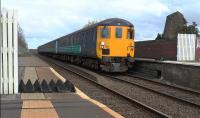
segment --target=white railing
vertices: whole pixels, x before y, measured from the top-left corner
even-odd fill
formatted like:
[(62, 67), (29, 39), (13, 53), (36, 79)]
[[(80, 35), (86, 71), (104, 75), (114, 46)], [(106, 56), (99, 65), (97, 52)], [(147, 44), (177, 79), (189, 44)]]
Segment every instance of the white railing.
[(0, 74), (1, 80), (0, 93), (3, 94), (17, 94), (18, 92), (18, 44), (17, 19), (16, 12), (14, 11), (8, 11), (4, 9), (3, 9), (1, 13), (1, 30), (2, 32), (1, 36), (0, 40), (1, 38), (0, 44), (1, 42), (0, 49), (1, 54), (0, 63), (0, 68), (1, 72)]

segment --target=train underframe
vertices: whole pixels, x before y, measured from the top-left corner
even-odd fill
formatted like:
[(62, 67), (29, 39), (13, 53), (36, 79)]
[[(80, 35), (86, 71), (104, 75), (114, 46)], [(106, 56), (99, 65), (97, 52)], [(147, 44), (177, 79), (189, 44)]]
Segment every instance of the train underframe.
[(125, 72), (130, 68), (132, 67), (134, 60), (132, 57), (124, 58), (126, 57), (104, 57), (101, 59), (91, 58), (78, 56), (62, 54), (56, 54), (44, 53), (40, 53), (40, 54), (64, 61), (66, 61), (73, 64), (80, 65), (84, 67), (86, 67), (95, 70), (99, 70), (107, 72)]

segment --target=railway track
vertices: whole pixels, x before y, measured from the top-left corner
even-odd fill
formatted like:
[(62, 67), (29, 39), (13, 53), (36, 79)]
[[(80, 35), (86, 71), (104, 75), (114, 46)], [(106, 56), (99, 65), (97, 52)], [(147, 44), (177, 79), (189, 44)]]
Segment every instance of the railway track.
[(124, 74), (124, 76), (128, 76), (141, 81), (141, 80), (144, 81), (155, 84), (167, 87), (174, 88), (174, 89), (182, 91), (187, 92), (198, 95), (200, 95), (200, 91), (195, 90), (188, 88), (183, 87), (181, 86), (168, 84), (161, 82), (146, 78), (146, 77), (141, 76), (129, 73), (128, 74)]
[[(151, 107), (130, 97), (123, 93), (118, 92), (118, 91), (108, 87), (98, 82), (99, 81), (94, 78), (96, 77), (91, 76), (91, 75), (76, 69), (70, 66), (65, 65), (57, 61), (51, 59), (43, 58), (44, 59), (54, 65), (65, 70), (66, 72), (66, 70), (78, 76), (87, 80), (91, 82), (96, 85), (93, 86), (97, 86), (100, 87), (101, 91), (104, 90), (105, 94), (107, 91), (109, 94), (110, 95), (114, 95), (116, 100), (120, 98), (121, 100), (126, 101), (126, 105), (128, 105), (130, 107), (135, 107), (130, 109), (137, 109), (135, 110), (138, 111), (138, 110), (142, 113), (138, 113), (140, 114), (140, 116), (133, 116), (134, 114), (136, 115), (138, 114), (136, 113), (138, 112), (132, 111), (133, 114), (132, 115), (126, 115), (125, 113), (125, 117), (143, 117), (144, 114), (144, 116), (153, 117), (159, 117), (169, 118), (170, 116)], [(120, 105), (121, 101), (120, 101), (118, 106), (116, 107), (120, 107)], [(127, 109), (129, 112), (130, 110), (129, 108), (129, 111), (127, 108), (123, 107), (123, 109)], [(124, 105), (123, 103), (122, 106)]]
[[(195, 103), (191, 103), (191, 101), (187, 101), (181, 100), (178, 99), (173, 96), (169, 97), (168, 95), (164, 95), (161, 93), (152, 91), (142, 87), (135, 85), (131, 84), (131, 82), (127, 82), (127, 80), (119, 80), (119, 78), (107, 77), (100, 75), (103, 77), (99, 79), (99, 78), (94, 77), (91, 73), (89, 74), (88, 75), (88, 71), (84, 71), (79, 67), (73, 68), (76, 66), (65, 64), (67, 63), (61, 63), (60, 66), (65, 66), (63, 67), (68, 68), (69, 71), (75, 70), (78, 74), (76, 74), (80, 76), (82, 75), (84, 76), (91, 81), (95, 82), (103, 88), (106, 87), (106, 90), (111, 89), (111, 90), (117, 92), (114, 94), (120, 94), (127, 98), (129, 98), (129, 100), (133, 99), (138, 102), (144, 105), (149, 107), (149, 108), (159, 112), (166, 115), (166, 113), (168, 118), (169, 116), (176, 117), (195, 117), (200, 115), (200, 112), (199, 105)], [(123, 77), (129, 78), (129, 80), (134, 80), (133, 77), (128, 76), (120, 76), (120, 78)], [(113, 98), (109, 98), (107, 99), (111, 99)], [(133, 109), (135, 108), (131, 108), (129, 109)], [(188, 96), (183, 96), (186, 97)]]
[[(143, 81), (147, 81), (152, 83), (153, 84), (146, 83), (141, 83), (141, 81), (142, 80), (132, 80), (135, 79), (140, 79), (135, 77), (131, 79), (126, 77), (127, 76), (116, 77), (109, 75), (107, 75), (103, 74), (103, 75), (122, 82), (128, 83), (128, 84), (136, 86), (149, 91), (156, 93), (169, 98), (179, 101), (187, 103), (199, 108), (200, 108), (200, 94), (198, 92), (186, 89), (180, 88), (176, 88), (175, 86), (171, 86), (166, 84), (153, 81), (144, 79)], [(159, 85), (155, 87), (154, 83), (155, 84)], [(128, 76), (132, 77), (134, 76), (130, 75)]]

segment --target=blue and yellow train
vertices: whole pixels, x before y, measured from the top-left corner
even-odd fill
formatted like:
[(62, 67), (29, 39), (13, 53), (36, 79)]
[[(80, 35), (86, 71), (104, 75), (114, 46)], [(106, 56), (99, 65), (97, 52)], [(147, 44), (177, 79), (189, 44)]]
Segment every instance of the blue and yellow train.
[(134, 28), (133, 24), (126, 20), (118, 18), (111, 18), (92, 25), (74, 32), (43, 45), (38, 47), (38, 53), (43, 54), (64, 60), (73, 63), (89, 67), (96, 70), (100, 69), (107, 72), (124, 72), (128, 70), (128, 65), (131, 65), (134, 61), (135, 44), (134, 37)]

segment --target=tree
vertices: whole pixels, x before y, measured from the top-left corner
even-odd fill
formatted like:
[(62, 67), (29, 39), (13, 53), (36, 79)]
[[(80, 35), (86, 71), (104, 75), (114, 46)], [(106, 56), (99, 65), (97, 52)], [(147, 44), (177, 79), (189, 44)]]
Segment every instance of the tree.
[(158, 33), (156, 39), (156, 40), (160, 40), (163, 39), (163, 34)]
[(186, 24), (181, 31), (180, 32), (180, 33), (193, 34), (197, 34), (198, 36), (199, 30), (197, 26), (197, 23), (196, 22), (192, 22), (192, 24), (188, 26)]
[(83, 28), (85, 28), (95, 24), (99, 22), (100, 21), (94, 20), (92, 21), (87, 21), (89, 22), (85, 25), (84, 26)]
[(26, 42), (24, 34), (22, 28), (21, 29), (20, 25), (18, 25), (18, 52), (19, 56), (21, 56), (27, 53), (28, 51), (28, 46)]

